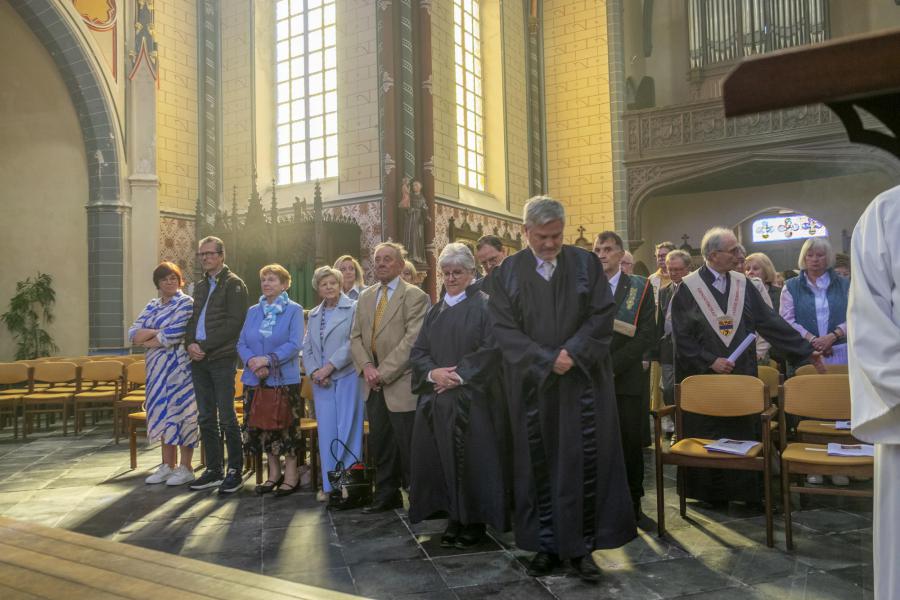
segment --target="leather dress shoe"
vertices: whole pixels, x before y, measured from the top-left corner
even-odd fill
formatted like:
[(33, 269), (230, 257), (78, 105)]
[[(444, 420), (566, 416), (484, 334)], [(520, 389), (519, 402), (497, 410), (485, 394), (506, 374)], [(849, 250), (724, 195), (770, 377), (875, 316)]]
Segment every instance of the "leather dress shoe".
[(643, 531), (650, 531), (654, 529), (657, 524), (645, 514), (642, 510), (640, 503), (638, 502), (633, 505), (633, 509), (635, 517), (636, 526)]
[(457, 539), (462, 527), (459, 522), (450, 520), (448, 523), (447, 527), (441, 537), (440, 542), (440, 546), (443, 548), (452, 548), (456, 546)]
[(462, 530), (457, 536), (455, 542), (456, 549), (465, 549), (473, 547), (479, 544), (483, 541), (485, 533), (485, 525), (480, 523), (471, 524), (465, 525)]
[(539, 552), (534, 557), (526, 568), (526, 572), (531, 576), (538, 577), (549, 575), (561, 564), (558, 556), (554, 554)]
[(590, 555), (580, 557), (571, 559), (570, 563), (575, 572), (583, 581), (592, 582), (598, 582), (601, 578), (601, 572)]
[(402, 496), (398, 493), (397, 495), (389, 499), (377, 500), (370, 505), (363, 508), (362, 511), (365, 514), (370, 514), (384, 512), (404, 507), (403, 506)]

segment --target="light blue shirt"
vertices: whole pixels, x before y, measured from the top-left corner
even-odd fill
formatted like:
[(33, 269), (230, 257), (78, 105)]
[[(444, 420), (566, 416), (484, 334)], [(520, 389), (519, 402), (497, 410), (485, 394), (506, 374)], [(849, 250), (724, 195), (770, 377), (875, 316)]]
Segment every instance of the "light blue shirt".
[[(399, 275), (398, 277), (393, 280), (387, 284), (388, 289), (387, 294), (387, 298), (389, 302), (391, 298), (396, 289), (400, 279)], [(382, 292), (382, 288), (383, 284), (378, 283), (379, 287), (378, 291), (376, 295), (376, 307), (377, 307)]]
[(216, 288), (216, 281), (215, 277), (207, 277), (210, 285), (209, 293), (199, 316), (195, 336), (196, 341), (202, 341), (206, 339), (205, 322), (206, 311), (211, 297)]

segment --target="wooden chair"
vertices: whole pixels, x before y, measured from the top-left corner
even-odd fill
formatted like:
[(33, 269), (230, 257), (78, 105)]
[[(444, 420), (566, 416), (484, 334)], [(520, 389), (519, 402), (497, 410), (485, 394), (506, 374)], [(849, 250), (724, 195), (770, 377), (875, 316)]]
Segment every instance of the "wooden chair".
[(28, 365), (19, 363), (1, 363), (0, 368), (0, 386), (11, 386), (0, 391), (0, 429), (5, 425), (4, 419), (8, 416), (12, 421), (14, 429), (14, 439), (18, 439), (18, 412), (22, 397), (34, 391), (31, 385), (31, 379), (32, 369)]
[(79, 433), (86, 412), (108, 409), (114, 412), (116, 402), (119, 400), (123, 376), (123, 364), (117, 361), (88, 361), (81, 366), (81, 375), (82, 389), (86, 390), (75, 394), (73, 400), (73, 412), (75, 419), (75, 434)]
[[(833, 364), (835, 365), (825, 364), (826, 374), (848, 374), (848, 365), (844, 364)], [(819, 375), (814, 366), (809, 364), (799, 367), (795, 372), (795, 376), (806, 375)]]
[(24, 395), (21, 399), (23, 410), (23, 439), (31, 429), (33, 414), (50, 414), (61, 413), (63, 422), (63, 435), (67, 435), (67, 430), (69, 406), (76, 394), (80, 392), (80, 373), (81, 367), (73, 363), (65, 362), (43, 362), (35, 365), (33, 370), (32, 381), (51, 384), (49, 388)]
[(130, 465), (132, 470), (137, 468), (137, 429), (142, 426), (146, 429), (147, 419), (146, 407), (143, 404), (140, 411), (127, 414), (129, 442), (130, 460)]
[(115, 443), (118, 444), (121, 432), (125, 430), (125, 417), (132, 412), (139, 411), (145, 400), (146, 371), (144, 361), (136, 361), (126, 366), (124, 391), (122, 396), (114, 405), (114, 431)]
[[(655, 438), (658, 532), (660, 537), (665, 535), (665, 510), (663, 476), (664, 465), (671, 464), (681, 469), (697, 467), (719, 469), (761, 471), (764, 475), (764, 488), (767, 546), (773, 547), (772, 500), (770, 473), (772, 448), (770, 422), (777, 413), (777, 407), (773, 406), (766, 386), (760, 378), (742, 375), (699, 375), (689, 377), (675, 386), (675, 405), (663, 407), (653, 413), (655, 424)], [(703, 446), (716, 440), (698, 438), (685, 438), (683, 431), (683, 412), (687, 412), (717, 417), (732, 417), (758, 415), (762, 422), (762, 440), (745, 456), (709, 451)], [(668, 449), (663, 447), (661, 422), (662, 416), (674, 414), (678, 441)], [(686, 500), (683, 487), (683, 478), (679, 478), (680, 515), (686, 517)]]
[[(763, 365), (758, 367), (758, 376), (765, 384), (769, 393), (769, 398), (774, 402), (778, 400), (780, 386), (783, 382), (783, 376), (778, 369), (771, 366), (767, 366)], [(778, 424), (777, 420), (770, 421), (770, 427), (773, 431), (777, 428)], [(777, 435), (773, 440), (777, 443)]]
[[(853, 437), (850, 430), (836, 429), (836, 421), (824, 417), (820, 418), (801, 418), (796, 426), (796, 435), (789, 441), (806, 442), (820, 444), (826, 444), (830, 442), (841, 443), (860, 443), (860, 441)], [(827, 381), (827, 402), (838, 404), (845, 402), (849, 408), (850, 402), (850, 396), (849, 375), (837, 374), (829, 374)], [(800, 380), (807, 382), (811, 389), (823, 390), (824, 384), (818, 382), (811, 382), (807, 380)], [(846, 420), (850, 419), (848, 411)], [(806, 417), (811, 417), (814, 415), (802, 415)], [(812, 375), (803, 375), (802, 377), (809, 377)]]
[(298, 430), (300, 436), (308, 441), (307, 449), (310, 455), (310, 465), (311, 485), (313, 490), (317, 490), (319, 481), (319, 456), (318, 439), (317, 420), (309, 418), (301, 418)]
[[(850, 419), (851, 411), (848, 376), (838, 374), (796, 376), (786, 381), (783, 387), (782, 409), (780, 419), (782, 489), (787, 550), (793, 549), (790, 493), (837, 495), (841, 496), (872, 497), (872, 490), (822, 486), (808, 487), (803, 485), (804, 475), (843, 475), (848, 477), (873, 478), (874, 462), (873, 457), (851, 457), (829, 456), (827, 452), (827, 443), (819, 444), (802, 441), (787, 443), (785, 423), (786, 414), (801, 415), (820, 419), (835, 420)], [(792, 475), (800, 475), (798, 486), (791, 483)], [(842, 442), (839, 438), (829, 440)]]

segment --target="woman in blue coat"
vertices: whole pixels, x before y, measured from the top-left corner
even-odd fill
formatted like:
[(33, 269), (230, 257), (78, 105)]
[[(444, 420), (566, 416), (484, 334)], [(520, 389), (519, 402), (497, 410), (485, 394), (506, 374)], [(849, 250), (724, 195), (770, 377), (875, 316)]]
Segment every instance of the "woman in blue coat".
[(317, 497), (321, 501), (327, 499), (331, 489), (326, 473), (334, 469), (337, 459), (347, 466), (355, 462), (350, 453), (361, 459), (364, 412), (362, 392), (350, 355), (350, 331), (357, 304), (341, 291), (342, 273), (328, 266), (315, 270), (312, 284), (323, 300), (321, 304), (310, 311), (307, 330), (303, 345), (303, 360), (306, 373), (312, 379), (322, 470), (323, 489)]
[[(271, 387), (286, 386), (294, 415), (291, 425), (283, 430), (265, 431), (249, 427), (246, 420), (244, 426), (244, 444), (254, 452), (265, 451), (268, 456), (268, 480), (255, 488), (258, 495), (275, 491), (276, 496), (292, 494), (299, 486), (298, 455), (305, 451), (297, 426), (302, 413), (302, 400), (300, 396), (300, 362), (299, 357), (304, 331), (303, 307), (288, 298), (286, 291), (292, 281), (289, 273), (282, 265), (272, 264), (259, 270), (262, 293), (259, 303), (249, 308), (237, 346), (238, 352), (245, 366), (241, 379), (246, 389), (244, 419), (249, 419), (256, 386)], [(279, 459), (283, 454), (285, 463), (283, 475)]]

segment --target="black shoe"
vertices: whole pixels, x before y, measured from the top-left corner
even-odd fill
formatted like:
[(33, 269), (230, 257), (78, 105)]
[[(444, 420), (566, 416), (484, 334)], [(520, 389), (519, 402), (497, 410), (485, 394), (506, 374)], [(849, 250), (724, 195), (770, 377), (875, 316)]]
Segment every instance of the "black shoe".
[(273, 496), (280, 497), (287, 496), (292, 494), (298, 490), (300, 486), (299, 480), (295, 485), (291, 486), (288, 484), (282, 483), (275, 492)]
[(404, 507), (403, 506), (402, 496), (399, 493), (391, 499), (385, 500), (377, 500), (370, 505), (363, 508), (362, 512), (366, 514), (370, 514), (384, 512)]
[(656, 527), (656, 523), (641, 510), (638, 510), (636, 517), (636, 526), (640, 529), (644, 531), (653, 531)]
[(207, 489), (213, 487), (220, 486), (223, 481), (223, 476), (220, 472), (207, 469), (202, 475), (191, 484), (189, 485), (189, 489), (194, 491)]
[(592, 582), (598, 582), (601, 578), (601, 572), (591, 556), (589, 555), (571, 559), (570, 564), (575, 572), (583, 581)]
[(448, 523), (447, 527), (441, 537), (440, 542), (440, 546), (443, 548), (451, 548), (455, 546), (461, 528), (461, 524), (459, 522), (450, 520)]
[(261, 495), (271, 493), (275, 488), (283, 483), (284, 477), (282, 474), (276, 481), (268, 480), (264, 483), (255, 487), (256, 494)]
[(485, 525), (480, 523), (476, 523), (474, 524), (469, 524), (464, 526), (461, 532), (457, 537), (455, 543), (455, 547), (459, 549), (465, 549), (473, 547), (479, 544), (483, 541), (485, 532)]
[(226, 476), (219, 488), (219, 494), (228, 494), (238, 491), (243, 485), (243, 479), (241, 473), (235, 469), (227, 469)]
[(535, 577), (539, 577), (549, 575), (561, 564), (558, 555), (539, 552), (534, 557), (526, 568), (528, 575)]

